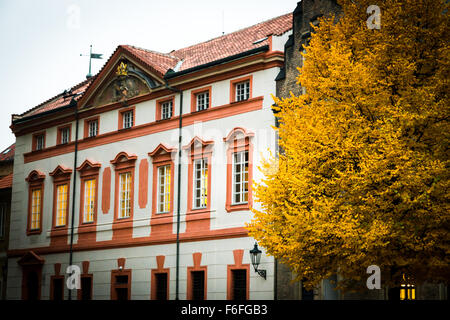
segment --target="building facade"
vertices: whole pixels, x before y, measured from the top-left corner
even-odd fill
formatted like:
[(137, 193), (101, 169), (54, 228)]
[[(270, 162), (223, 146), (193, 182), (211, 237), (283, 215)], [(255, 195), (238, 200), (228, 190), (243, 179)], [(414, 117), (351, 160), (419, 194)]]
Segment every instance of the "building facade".
[(16, 159), (14, 163), (8, 260), (7, 299), (65, 299), (69, 298), (67, 267), (74, 264), (80, 271), (80, 289), (70, 291), (71, 299), (274, 299), (274, 260), (263, 252), (260, 268), (266, 270), (266, 279), (254, 272), (249, 253), (255, 242), (248, 234), (244, 224), (252, 219), (250, 207), (255, 205), (250, 184), (263, 178), (257, 167), (263, 156), (275, 150), (274, 117), (271, 107), (276, 89), (275, 79), (284, 63), (284, 45), (292, 31), (292, 14), (287, 14), (245, 29), (166, 54), (126, 45), (119, 46), (98, 74), (20, 115), (13, 115), (11, 128), (16, 136)]
[(6, 298), (7, 276), (7, 254), (9, 235), (9, 226), (11, 206), (11, 195), (13, 175), (13, 168), (15, 145), (13, 144), (0, 153), (0, 300), (4, 300)]

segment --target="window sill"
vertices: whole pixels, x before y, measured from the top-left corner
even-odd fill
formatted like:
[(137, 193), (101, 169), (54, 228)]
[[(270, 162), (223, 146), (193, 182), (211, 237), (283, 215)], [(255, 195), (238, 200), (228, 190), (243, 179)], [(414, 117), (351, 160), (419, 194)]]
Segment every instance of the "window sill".
[(244, 203), (242, 204), (231, 204), (233, 205), (227, 204), (226, 207), (227, 212), (239, 211), (250, 210), (250, 204), (248, 203)]
[(42, 230), (40, 229), (36, 230), (29, 230), (27, 231), (27, 235), (36, 235), (41, 234)]

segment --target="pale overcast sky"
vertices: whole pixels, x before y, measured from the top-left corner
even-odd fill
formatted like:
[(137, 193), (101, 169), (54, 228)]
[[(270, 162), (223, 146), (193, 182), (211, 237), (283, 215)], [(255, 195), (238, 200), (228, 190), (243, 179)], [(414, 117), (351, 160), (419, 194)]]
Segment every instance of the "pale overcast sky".
[(64, 90), (84, 80), (88, 70), (88, 58), (79, 55), (89, 53), (89, 45), (93, 44), (93, 53), (102, 53), (105, 59), (92, 61), (92, 74), (97, 73), (119, 44), (127, 44), (162, 52), (168, 52), (220, 36), (223, 32), (228, 33), (286, 13), (292, 12), (295, 8), (298, 0), (193, 0), (189, 1), (169, 0), (87, 0), (83, 1), (67, 0), (0, 0), (0, 92), (1, 96), (0, 115), (0, 152), (14, 142), (15, 138), (9, 127), (11, 123), (11, 113), (19, 114), (60, 93)]

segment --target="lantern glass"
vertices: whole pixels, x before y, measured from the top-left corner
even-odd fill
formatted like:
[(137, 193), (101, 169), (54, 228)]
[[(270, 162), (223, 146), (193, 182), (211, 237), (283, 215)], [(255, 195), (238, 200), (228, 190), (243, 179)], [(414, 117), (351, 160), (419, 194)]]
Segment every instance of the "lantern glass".
[(262, 251), (259, 250), (257, 245), (255, 242), (254, 248), (251, 250), (250, 251), (251, 261), (253, 266), (256, 271), (260, 263), (261, 255)]

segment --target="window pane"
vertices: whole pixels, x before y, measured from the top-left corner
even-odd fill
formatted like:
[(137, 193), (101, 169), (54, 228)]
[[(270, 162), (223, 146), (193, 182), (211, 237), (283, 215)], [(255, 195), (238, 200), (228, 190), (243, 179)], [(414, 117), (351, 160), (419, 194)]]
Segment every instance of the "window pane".
[(91, 180), (86, 180), (84, 186), (85, 190), (84, 191), (84, 221), (85, 223), (94, 221), (95, 199), (95, 194), (96, 180), (94, 179), (89, 179)]
[(33, 230), (37, 230), (40, 228), (41, 210), (41, 189), (36, 189), (32, 191), (32, 203), (31, 208), (32, 206), (31, 219), (31, 224), (30, 229)]
[(171, 181), (170, 165), (165, 165), (167, 166), (162, 166), (158, 168), (158, 202), (157, 206), (158, 210), (158, 213), (169, 212), (170, 210), (170, 185)]
[(233, 171), (232, 175), (233, 179), (233, 197), (232, 197), (234, 204), (244, 203), (248, 202), (248, 151), (240, 152), (234, 154), (233, 158), (234, 162), (232, 166), (233, 167)]
[(68, 184), (63, 184), (65, 185), (61, 185), (57, 186), (57, 201), (56, 206), (57, 204), (56, 213), (56, 221), (55, 225), (58, 226), (63, 226), (66, 224), (67, 202), (68, 193), (67, 195), (68, 188)]
[(126, 172), (119, 175), (120, 190), (119, 191), (120, 198), (119, 199), (119, 218), (126, 218), (131, 216), (131, 182), (132, 184), (131, 178), (131, 174), (130, 172)]

